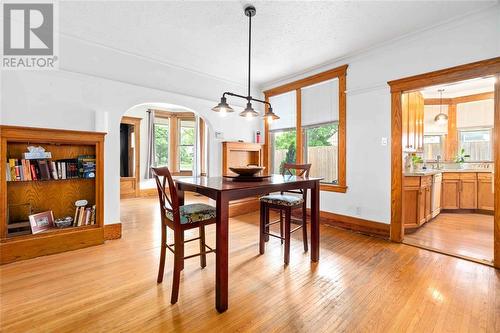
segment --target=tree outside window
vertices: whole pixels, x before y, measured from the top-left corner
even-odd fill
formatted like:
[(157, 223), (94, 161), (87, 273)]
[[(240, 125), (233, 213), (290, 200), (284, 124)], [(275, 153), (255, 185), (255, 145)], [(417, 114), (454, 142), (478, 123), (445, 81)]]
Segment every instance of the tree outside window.
[(179, 141), (179, 171), (191, 171), (193, 168), (194, 153), (195, 135), (195, 121), (189, 120), (180, 120)]
[(169, 139), (169, 127), (168, 120), (166, 120), (166, 123), (154, 123), (154, 135), (155, 155), (154, 163), (156, 167), (168, 166), (168, 161)]

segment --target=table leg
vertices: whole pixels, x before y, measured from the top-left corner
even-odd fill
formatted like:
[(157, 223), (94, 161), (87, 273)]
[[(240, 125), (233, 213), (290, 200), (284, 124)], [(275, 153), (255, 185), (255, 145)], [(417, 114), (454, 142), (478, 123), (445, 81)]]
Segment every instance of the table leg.
[(184, 190), (181, 189), (179, 185), (177, 185), (177, 191), (179, 203), (180, 206), (184, 205)]
[(227, 310), (228, 306), (228, 220), (229, 200), (225, 197), (224, 193), (218, 193), (216, 204), (216, 220), (217, 218), (216, 227), (216, 310), (221, 313)]
[(320, 186), (317, 180), (311, 190), (311, 261), (316, 262), (319, 260), (319, 249), (320, 245), (319, 236), (320, 232), (319, 231), (320, 227), (319, 226), (319, 206)]

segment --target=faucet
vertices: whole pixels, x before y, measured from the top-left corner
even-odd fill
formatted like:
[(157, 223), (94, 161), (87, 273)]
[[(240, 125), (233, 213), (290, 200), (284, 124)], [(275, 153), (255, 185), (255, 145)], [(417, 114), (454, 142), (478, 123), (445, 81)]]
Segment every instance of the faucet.
[(440, 165), (440, 161), (441, 157), (442, 156), (438, 155), (436, 157), (437, 164), (436, 162), (436, 169), (439, 170), (441, 169)]

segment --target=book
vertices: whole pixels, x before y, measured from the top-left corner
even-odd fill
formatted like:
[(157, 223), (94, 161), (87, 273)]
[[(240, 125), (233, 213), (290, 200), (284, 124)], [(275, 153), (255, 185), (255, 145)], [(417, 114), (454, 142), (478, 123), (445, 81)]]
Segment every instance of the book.
[(59, 179), (56, 166), (56, 163), (52, 161), (50, 161), (49, 166), (50, 166), (50, 170), (52, 178), (53, 179), (57, 179), (55, 180)]
[(95, 178), (96, 166), (96, 160), (95, 155), (81, 155), (79, 156), (78, 157), (78, 168), (79, 176), (83, 178)]
[(35, 164), (31, 164), (30, 166), (31, 170), (31, 174), (32, 180), (38, 180), (38, 175), (36, 170), (36, 166)]
[(14, 159), (9, 159), (9, 167), (11, 175), (11, 180), (14, 181), (16, 180), (16, 172), (15, 168), (16, 164), (16, 160)]
[(91, 212), (91, 208), (90, 207), (85, 209), (85, 218), (84, 225), (89, 225), (90, 223)]
[(95, 224), (96, 207), (94, 204), (92, 207), (92, 209), (90, 223), (91, 225)]
[(10, 165), (7, 161), (6, 165), (6, 169), (5, 167), (6, 173), (6, 179), (7, 181), (11, 181), (12, 180), (11, 176)]
[(50, 180), (51, 178), (47, 160), (37, 160), (37, 162), (40, 172), (40, 179), (43, 180)]

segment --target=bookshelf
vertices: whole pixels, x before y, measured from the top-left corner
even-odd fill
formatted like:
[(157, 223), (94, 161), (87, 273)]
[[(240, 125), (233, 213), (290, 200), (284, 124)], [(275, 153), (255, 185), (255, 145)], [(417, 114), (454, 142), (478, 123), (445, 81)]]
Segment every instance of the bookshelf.
[[(0, 264), (66, 251), (103, 243), (103, 208), (104, 133), (9, 126), (0, 126), (1, 150), (0, 176), (1, 202), (0, 223)], [(56, 170), (61, 168), (57, 161), (74, 161), (83, 156), (91, 156), (95, 158), (95, 177), (86, 178), (76, 169), (72, 169), (72, 178), (60, 179), (61, 175), (51, 173), (47, 179), (28, 180), (31, 176), (26, 176), (27, 169), (23, 169), (23, 180), (10, 174), (9, 160), (22, 160), (28, 146), (42, 146), (46, 152), (51, 152), (51, 157), (41, 159), (50, 163), (55, 162)], [(68, 216), (75, 217), (75, 204), (76, 200), (86, 200), (89, 208), (95, 206), (95, 218), (87, 223), (63, 228), (55, 227), (39, 233), (32, 234), (29, 222), (26, 218), (27, 212), (34, 214), (52, 210), (54, 219)], [(29, 160), (31, 164), (37, 164), (36, 160)], [(85, 177), (90, 177), (86, 172)]]

